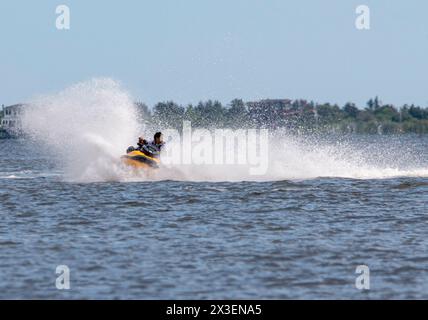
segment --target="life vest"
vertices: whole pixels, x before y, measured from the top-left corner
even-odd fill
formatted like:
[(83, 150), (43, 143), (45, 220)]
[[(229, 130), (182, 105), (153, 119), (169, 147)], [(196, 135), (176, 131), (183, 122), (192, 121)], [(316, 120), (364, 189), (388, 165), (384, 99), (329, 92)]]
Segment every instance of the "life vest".
[(157, 144), (153, 141), (154, 142), (148, 143), (143, 145), (140, 150), (145, 154), (148, 156), (155, 158), (159, 158), (161, 150), (165, 143)]

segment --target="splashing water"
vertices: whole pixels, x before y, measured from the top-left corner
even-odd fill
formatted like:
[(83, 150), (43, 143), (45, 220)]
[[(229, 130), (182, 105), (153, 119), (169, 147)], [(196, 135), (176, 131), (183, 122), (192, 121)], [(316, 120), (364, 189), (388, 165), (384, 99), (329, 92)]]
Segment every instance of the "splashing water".
[(79, 83), (68, 88), (58, 94), (41, 96), (33, 100), (22, 116), (22, 124), (25, 132), (36, 141), (47, 147), (54, 157), (64, 166), (68, 179), (80, 181), (113, 180), (119, 180), (122, 173), (119, 169), (119, 159), (130, 142), (134, 141), (139, 130), (133, 101), (129, 94), (114, 80), (101, 78)]
[[(380, 179), (400, 177), (428, 177), (427, 151), (428, 139), (423, 140), (425, 146), (424, 150), (408, 145), (412, 139), (419, 139), (415, 137), (382, 137), (369, 135), (365, 136), (342, 137), (324, 136), (294, 136), (280, 131), (272, 132), (269, 141), (268, 165), (266, 173), (262, 175), (249, 175), (249, 169), (254, 165), (168, 165), (166, 170), (159, 171), (157, 179), (172, 179), (198, 181), (266, 181), (312, 179), (322, 177), (360, 179)], [(402, 149), (407, 145), (407, 150)]]
[[(292, 136), (283, 131), (270, 132), (269, 138), (268, 167), (265, 174), (257, 176), (249, 174), (250, 165), (190, 165), (168, 164), (158, 171), (149, 173), (137, 172), (126, 167), (120, 162), (120, 157), (145, 129), (139, 125), (132, 97), (113, 79), (104, 78), (90, 80), (76, 84), (56, 94), (38, 97), (32, 101), (23, 116), (22, 121), (24, 131), (50, 153), (64, 169), (67, 180), (83, 182), (100, 181), (180, 180), (195, 181), (233, 181), (254, 180), (259, 181), (293, 179), (308, 179), (320, 177), (334, 177), (364, 179), (388, 178), (400, 176), (428, 177), (427, 150), (426, 139), (421, 150), (409, 143), (390, 137), (381, 138), (363, 137), (354, 140), (341, 137), (325, 138), (318, 136)], [(168, 146), (181, 148), (181, 141), (169, 141)], [(408, 149), (403, 151), (403, 144)], [(235, 149), (234, 153), (240, 152)]]

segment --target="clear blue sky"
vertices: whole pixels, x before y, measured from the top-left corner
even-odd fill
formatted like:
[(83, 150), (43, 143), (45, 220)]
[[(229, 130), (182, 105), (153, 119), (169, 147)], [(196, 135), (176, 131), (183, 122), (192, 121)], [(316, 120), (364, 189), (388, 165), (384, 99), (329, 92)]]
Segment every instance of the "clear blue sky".
[[(181, 103), (194, 102), (211, 98), (226, 102), (236, 97), (251, 100), (266, 98), (304, 98), (322, 102), (336, 102), (341, 104), (352, 100), (362, 107), (371, 96), (379, 95), (383, 102), (396, 104), (413, 103), (428, 106), (428, 1), (424, 0), (225, 0), (157, 0), (87, 1), (16, 0), (0, 2), (0, 104), (10, 104), (27, 100), (37, 94), (55, 92), (73, 83), (94, 77), (107, 76), (121, 81), (134, 97), (151, 105), (156, 102), (172, 99)], [(60, 4), (69, 5), (71, 12), (71, 31), (58, 31), (55, 27), (55, 7)], [(355, 28), (355, 8), (362, 3), (371, 8), (371, 31), (360, 31)]]

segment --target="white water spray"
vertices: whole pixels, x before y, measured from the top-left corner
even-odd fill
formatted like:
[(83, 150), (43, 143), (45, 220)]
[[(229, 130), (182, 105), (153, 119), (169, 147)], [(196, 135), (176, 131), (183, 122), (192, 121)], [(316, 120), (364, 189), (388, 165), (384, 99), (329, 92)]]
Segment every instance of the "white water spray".
[[(272, 133), (269, 143), (268, 168), (266, 174), (259, 176), (249, 174), (250, 165), (189, 165), (171, 164), (149, 174), (137, 173), (121, 164), (120, 158), (128, 146), (135, 143), (136, 139), (144, 130), (139, 126), (133, 101), (130, 95), (116, 82), (110, 79), (93, 79), (70, 87), (56, 94), (43, 96), (34, 99), (24, 114), (22, 119), (24, 131), (56, 158), (64, 170), (66, 179), (79, 182), (108, 181), (173, 180), (196, 181), (263, 181), (293, 179), (308, 179), (320, 177), (334, 177), (364, 179), (373, 179), (403, 176), (428, 177), (428, 165), (424, 159), (426, 154), (409, 146), (405, 154), (401, 144), (389, 139), (385, 144), (369, 137), (365, 143), (352, 142), (338, 143), (332, 139), (324, 141), (315, 137), (293, 136), (283, 132)], [(170, 146), (178, 142), (170, 141)], [(235, 153), (240, 151), (231, 150)]]
[(22, 120), (24, 131), (37, 142), (42, 143), (42, 147), (46, 146), (55, 158), (62, 163), (66, 171), (67, 179), (82, 181), (107, 180), (119, 180), (122, 174), (118, 168), (120, 156), (138, 134), (138, 125), (133, 101), (129, 94), (116, 82), (110, 79), (101, 78), (79, 83), (53, 95), (40, 96), (32, 101), (23, 116)]

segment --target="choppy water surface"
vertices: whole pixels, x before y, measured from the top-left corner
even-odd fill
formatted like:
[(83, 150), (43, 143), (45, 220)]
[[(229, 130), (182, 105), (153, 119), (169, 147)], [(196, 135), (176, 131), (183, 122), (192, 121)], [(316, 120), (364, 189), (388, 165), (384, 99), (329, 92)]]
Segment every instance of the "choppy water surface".
[[(60, 165), (27, 141), (0, 140), (0, 298), (160, 298), (164, 299), (221, 298), (341, 298), (363, 299), (386, 298), (428, 298), (428, 177), (424, 174), (356, 179), (332, 177), (251, 182), (137, 181), (104, 181), (80, 183), (66, 179)], [(355, 289), (356, 265), (368, 265), (371, 273), (371, 289), (363, 292)], [(71, 271), (71, 289), (66, 292), (55, 289), (56, 265), (67, 265)], [(409, 145), (423, 152), (419, 165), (426, 169), (427, 137), (411, 137), (401, 142), (403, 153)]]

